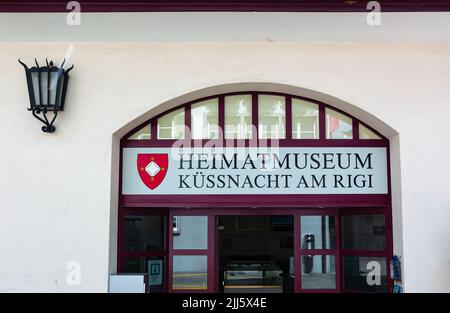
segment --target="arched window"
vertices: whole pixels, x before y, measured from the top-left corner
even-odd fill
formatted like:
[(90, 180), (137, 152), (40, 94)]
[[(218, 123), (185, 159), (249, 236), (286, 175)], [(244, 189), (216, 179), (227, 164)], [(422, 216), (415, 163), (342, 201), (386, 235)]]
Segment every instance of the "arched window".
[(218, 95), (197, 100), (179, 106), (152, 118), (134, 129), (123, 138), (122, 143), (126, 146), (136, 146), (140, 147), (164, 145), (175, 140), (256, 140), (279, 140), (280, 146), (299, 145), (308, 145), (315, 142), (326, 146), (337, 141), (345, 145), (362, 141), (366, 144), (387, 145), (387, 139), (374, 129), (346, 113), (327, 104), (314, 100), (292, 95), (264, 92), (243, 92)]

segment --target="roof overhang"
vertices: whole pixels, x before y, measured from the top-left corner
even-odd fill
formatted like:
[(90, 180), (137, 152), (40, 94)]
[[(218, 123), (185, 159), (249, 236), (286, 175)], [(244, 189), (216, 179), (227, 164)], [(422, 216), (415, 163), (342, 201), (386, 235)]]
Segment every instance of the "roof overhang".
[[(209, 0), (197, 1), (187, 0), (133, 0), (129, 1), (121, 0), (83, 0), (78, 1), (81, 5), (83, 12), (173, 12), (201, 11), (205, 12), (212, 11), (235, 11), (248, 12), (252, 11), (265, 12), (366, 12), (371, 10), (367, 6), (370, 1), (354, 0), (256, 0), (245, 1), (237, 0), (231, 1)], [(427, 12), (450, 11), (450, 2), (445, 0), (412, 0), (408, 1), (400, 0), (379, 0), (382, 12)], [(68, 12), (67, 5), (69, 1), (65, 0), (39, 1), (15, 0), (0, 1), (0, 12)]]

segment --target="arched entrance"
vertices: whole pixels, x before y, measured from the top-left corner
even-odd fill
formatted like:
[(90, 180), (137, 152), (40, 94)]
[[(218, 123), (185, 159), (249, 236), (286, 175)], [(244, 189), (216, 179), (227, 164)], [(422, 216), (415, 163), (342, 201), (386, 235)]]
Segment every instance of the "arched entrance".
[(392, 223), (389, 164), (389, 141), (374, 129), (343, 111), (316, 100), (284, 93), (257, 91), (247, 91), (214, 95), (188, 102), (153, 117), (126, 134), (120, 141), (121, 161), (118, 228), (118, 273), (141, 272), (150, 274), (150, 292), (336, 292), (353, 291), (386, 292), (391, 289), (389, 264), (392, 254)]

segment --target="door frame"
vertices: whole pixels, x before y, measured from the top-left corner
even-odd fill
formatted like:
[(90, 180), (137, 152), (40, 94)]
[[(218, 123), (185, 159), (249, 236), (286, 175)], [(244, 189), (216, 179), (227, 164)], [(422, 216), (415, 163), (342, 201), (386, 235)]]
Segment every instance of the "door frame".
[[(339, 227), (338, 208), (314, 208), (306, 209), (261, 207), (259, 208), (244, 208), (222, 209), (214, 209), (216, 220), (220, 216), (240, 215), (251, 216), (293, 216), (294, 220), (294, 227), (293, 231), (294, 243), (294, 293), (335, 293), (340, 292), (341, 280), (340, 260), (339, 249), (340, 245)], [(335, 268), (336, 266), (336, 289), (329, 290), (325, 289), (301, 289), (301, 266), (298, 265), (301, 264), (301, 240), (300, 217), (307, 215), (326, 215), (335, 216), (336, 224), (335, 232), (336, 244), (335, 242), (336, 248), (332, 250), (314, 250), (313, 253), (326, 255), (331, 254), (336, 255)], [(216, 244), (217, 250), (215, 256), (218, 261), (219, 255), (218, 246)], [(214, 275), (218, 278), (218, 266), (216, 266)], [(216, 236), (218, 239), (218, 230), (216, 226)]]
[[(168, 231), (169, 240), (168, 251), (168, 274), (167, 278), (168, 284), (168, 293), (209, 293), (216, 292), (216, 279), (213, 273), (215, 265), (215, 259), (214, 250), (217, 245), (215, 241), (216, 234), (215, 219), (214, 214), (212, 209), (178, 208), (171, 208), (169, 211), (169, 219), (170, 225)], [(176, 255), (203, 255), (207, 256), (207, 287), (205, 290), (199, 289), (193, 289), (189, 290), (185, 289), (173, 289), (173, 257)], [(172, 222), (174, 216), (207, 216), (207, 249), (173, 249), (173, 231)]]
[[(249, 216), (272, 216), (276, 215), (293, 216), (294, 220), (294, 293), (325, 293), (356, 292), (344, 288), (343, 277), (343, 266), (342, 259), (344, 255), (379, 256), (386, 257), (386, 269), (388, 293), (392, 288), (389, 263), (392, 256), (392, 234), (390, 212), (389, 207), (359, 207), (341, 208), (337, 207), (319, 208), (275, 208), (271, 207), (245, 208), (216, 208), (212, 209), (198, 208), (170, 208), (169, 213), (169, 222), (171, 226), (172, 217), (177, 215), (190, 216), (208, 216), (208, 242), (206, 250), (173, 250), (173, 228), (169, 225), (168, 266), (168, 291), (175, 293), (183, 292), (206, 293), (219, 292), (219, 270), (218, 221), (220, 216), (242, 215)], [(372, 214), (385, 215), (386, 243), (386, 251), (374, 252), (364, 252), (343, 250), (341, 239), (341, 220), (343, 215), (368, 215)], [(207, 290), (173, 290), (172, 285), (173, 255), (204, 255), (208, 256), (207, 267)], [(309, 255), (335, 255), (336, 289), (303, 289), (301, 285), (301, 256), (307, 253)], [(301, 250), (301, 216), (313, 216), (312, 215), (335, 216), (335, 249), (327, 249)]]
[[(169, 245), (172, 239), (167, 230), (171, 228), (170, 225), (169, 215), (170, 211), (168, 208), (155, 208), (150, 210), (144, 207), (120, 207), (118, 217), (118, 230), (117, 234), (118, 238), (118, 244), (117, 263), (118, 273), (125, 273), (125, 265), (127, 257), (137, 258), (140, 257), (151, 257), (153, 256), (165, 258), (164, 271), (163, 288), (162, 292), (164, 293), (168, 292), (169, 284), (167, 278), (169, 274), (169, 268), (168, 264), (169, 254)], [(165, 223), (165, 227), (164, 248), (161, 250), (135, 251), (126, 251), (126, 244), (125, 228), (126, 216), (130, 215), (143, 216), (163, 216)]]

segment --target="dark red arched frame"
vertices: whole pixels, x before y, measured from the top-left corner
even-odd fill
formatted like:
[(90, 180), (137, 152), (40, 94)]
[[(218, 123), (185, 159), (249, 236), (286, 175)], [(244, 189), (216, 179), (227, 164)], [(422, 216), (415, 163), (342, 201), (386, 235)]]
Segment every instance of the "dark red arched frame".
[[(299, 248), (300, 233), (300, 217), (306, 215), (331, 215), (336, 217), (336, 250), (308, 250), (307, 253), (316, 255), (331, 254), (336, 256), (336, 290), (306, 290), (301, 288), (300, 273), (300, 266), (295, 265), (295, 292), (341, 292), (352, 291), (344, 289), (342, 262), (344, 256), (386, 257), (386, 268), (388, 291), (392, 291), (392, 282), (390, 278), (390, 262), (393, 250), (392, 231), (391, 186), (389, 140), (369, 126), (348, 114), (330, 105), (308, 98), (281, 93), (244, 91), (211, 96), (188, 102), (160, 114), (134, 128), (121, 139), (118, 232), (118, 273), (124, 272), (125, 257), (164, 256), (168, 265), (165, 270), (165, 282), (164, 291), (177, 292), (171, 288), (171, 267), (173, 255), (171, 217), (177, 215), (201, 215), (208, 216), (208, 249), (204, 251), (175, 251), (177, 255), (203, 254), (208, 256), (208, 290), (198, 290), (194, 292), (216, 292), (218, 288), (217, 261), (217, 247), (215, 243), (217, 239), (217, 218), (222, 215), (294, 215), (295, 264), (300, 264), (301, 255), (306, 252)], [(225, 120), (225, 96), (238, 95), (252, 95), (252, 122), (254, 131), (251, 140), (240, 140), (247, 147), (266, 145), (268, 141), (258, 141), (258, 95), (273, 95), (285, 97), (285, 110), (286, 138), (278, 140), (279, 147), (386, 147), (387, 164), (388, 194), (353, 194), (337, 195), (333, 194), (313, 195), (282, 195), (278, 194), (262, 195), (122, 195), (122, 156), (123, 148), (132, 147), (170, 147), (180, 140), (165, 140), (157, 139), (157, 119), (170, 112), (185, 107), (185, 127), (189, 130), (191, 122), (190, 111), (193, 103), (218, 97), (219, 112), (218, 125), (223, 131)], [(386, 248), (382, 251), (359, 251), (342, 249), (340, 228), (342, 216), (350, 214), (360, 215), (369, 214), (384, 215), (386, 228)], [(166, 217), (167, 233), (166, 249), (159, 251), (127, 252), (125, 246), (125, 215), (162, 215)], [(293, 98), (304, 100), (317, 104), (319, 108), (319, 139), (292, 139), (292, 102)], [(325, 108), (329, 108), (352, 118), (353, 139), (325, 139)], [(188, 137), (182, 140), (186, 145), (193, 146), (203, 145), (207, 142), (216, 146), (231, 146), (225, 141), (222, 130), (217, 140), (194, 140)], [(151, 124), (151, 138), (144, 140), (130, 140), (130, 136), (147, 124)], [(382, 139), (359, 139), (359, 127), (360, 123), (376, 134)], [(189, 136), (190, 132), (185, 130), (185, 135)], [(238, 140), (234, 140), (235, 146)]]

